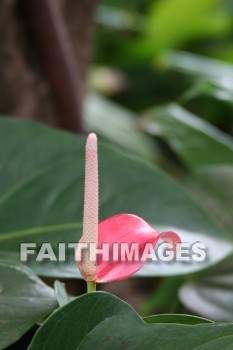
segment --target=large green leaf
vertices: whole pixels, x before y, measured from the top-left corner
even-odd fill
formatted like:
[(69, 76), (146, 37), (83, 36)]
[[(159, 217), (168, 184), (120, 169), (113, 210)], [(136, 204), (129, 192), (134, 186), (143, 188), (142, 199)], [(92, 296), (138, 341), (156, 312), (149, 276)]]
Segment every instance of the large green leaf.
[[(0, 250), (14, 252), (19, 255), (19, 244), (23, 242), (36, 242), (38, 249), (43, 242), (50, 242), (53, 246), (56, 256), (59, 242), (77, 243), (81, 235), (83, 204), (84, 154), (85, 138), (51, 129), (33, 122), (24, 122), (13, 119), (1, 119), (0, 121), (1, 177), (2, 183), (0, 197)], [(128, 157), (100, 143), (99, 150), (100, 185), (100, 219), (122, 212), (133, 213), (143, 218), (160, 230), (173, 229), (179, 233), (183, 241), (192, 243), (199, 240), (205, 243), (208, 251), (208, 259), (201, 263), (147, 263), (137, 275), (163, 275), (182, 274), (204, 269), (222, 259), (232, 252), (232, 242), (226, 232), (212, 221), (205, 212), (186, 192), (183, 187), (156, 168)], [(30, 259), (29, 265), (37, 272), (42, 275), (68, 277), (80, 277), (72, 253), (64, 262), (51, 261), (35, 262), (35, 256)]]
[(193, 169), (203, 166), (233, 164), (233, 144), (229, 138), (214, 127), (176, 104), (170, 104), (165, 106), (153, 108), (144, 113), (145, 117), (144, 122), (144, 127), (149, 133), (163, 138), (178, 155), (187, 166)]
[[(222, 324), (204, 323), (193, 325), (173, 324), (166, 323), (164, 315), (163, 323), (146, 324), (133, 309), (112, 295), (97, 292), (86, 295), (76, 299), (59, 310), (50, 317), (42, 326), (38, 331), (32, 341), (29, 350), (35, 350), (40, 349), (47, 350), (51, 349), (88, 350), (93, 348), (110, 350), (129, 349), (141, 349), (145, 350), (158, 349), (162, 350), (173, 349), (179, 350), (202, 349), (229, 349), (233, 339), (233, 324)], [(167, 319), (171, 319), (170, 314)]]
[(179, 294), (181, 300), (186, 307), (194, 312), (217, 321), (233, 321), (233, 257), (231, 257), (216, 267), (208, 270), (208, 274), (204, 274), (204, 275), (188, 282), (181, 287)]
[(0, 349), (3, 349), (16, 341), (34, 325), (54, 310), (58, 306), (56, 300), (53, 290), (42, 282), (34, 273), (25, 266), (13, 263), (6, 259), (0, 256)]
[(103, 322), (92, 331), (85, 339), (78, 349), (81, 350), (88, 350), (94, 347), (103, 349), (104, 350), (116, 350), (125, 346), (128, 350), (132, 349), (136, 350), (140, 350), (143, 348), (145, 350), (157, 349), (164, 350), (172, 349), (181, 350), (210, 350), (208, 349), (215, 350), (223, 349), (227, 350), (232, 346), (233, 338), (233, 324), (200, 324), (195, 326), (171, 324), (140, 324), (131, 318), (123, 316), (115, 316)]
[[(77, 298), (61, 308), (48, 319), (37, 333), (29, 349), (51, 349), (77, 349), (81, 344), (87, 335), (101, 322), (115, 315), (127, 315), (139, 323), (140, 318), (129, 305), (116, 297), (107, 293), (101, 292), (97, 292), (95, 293), (90, 293)], [(46, 344), (43, 342), (46, 338)]]

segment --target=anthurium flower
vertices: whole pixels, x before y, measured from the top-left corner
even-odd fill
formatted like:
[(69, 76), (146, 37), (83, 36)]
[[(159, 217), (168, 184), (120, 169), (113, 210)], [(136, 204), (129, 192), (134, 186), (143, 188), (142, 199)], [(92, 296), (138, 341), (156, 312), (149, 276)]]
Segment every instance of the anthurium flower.
[[(157, 242), (161, 239), (172, 244), (172, 248), (174, 255), (180, 240), (178, 235), (171, 231), (159, 233), (150, 225), (140, 217), (130, 214), (119, 214), (108, 218), (98, 224), (98, 171), (97, 148), (97, 139), (95, 134), (90, 134), (87, 139), (86, 148), (85, 181), (83, 233), (79, 243), (85, 244), (86, 248), (83, 250), (80, 259), (80, 249), (77, 249), (76, 255), (80, 272), (87, 282), (109, 282), (123, 279), (129, 277), (141, 268), (150, 254), (152, 249), (156, 246)], [(93, 245), (95, 249), (94, 257), (91, 251)]]
[[(93, 277), (96, 282), (109, 282), (123, 279), (132, 275), (142, 267), (150, 254), (152, 249), (160, 239), (162, 239), (167, 242), (171, 242), (173, 246), (181, 242), (178, 235), (173, 232), (165, 232), (160, 234), (144, 220), (137, 216), (129, 214), (118, 214), (100, 222), (98, 234), (98, 248), (103, 249), (104, 242), (108, 243), (110, 254), (110, 261), (104, 261), (104, 253), (97, 256), (97, 268), (94, 276)], [(115, 262), (113, 260), (115, 254)], [(116, 248), (114, 253), (114, 247)]]

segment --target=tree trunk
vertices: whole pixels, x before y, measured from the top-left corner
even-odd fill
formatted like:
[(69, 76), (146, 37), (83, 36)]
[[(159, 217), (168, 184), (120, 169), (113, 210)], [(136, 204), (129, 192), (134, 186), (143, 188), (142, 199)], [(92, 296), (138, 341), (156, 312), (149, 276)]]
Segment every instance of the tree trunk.
[[(59, 126), (64, 125), (64, 120), (66, 116), (61, 114), (61, 108), (58, 103), (63, 103), (67, 105), (67, 99), (70, 95), (66, 94), (68, 87), (59, 99), (54, 98), (54, 85), (51, 84), (51, 78), (47, 71), (54, 68), (50, 62), (50, 67), (43, 54), (41, 44), (38, 40), (38, 36), (31, 24), (29, 20), (33, 20), (32, 12), (27, 13), (23, 7), (24, 0), (5, 0), (0, 2), (0, 38), (1, 42), (0, 49), (0, 114), (39, 120), (51, 125)], [(74, 82), (73, 91), (75, 88), (75, 81), (76, 79), (79, 87), (79, 94), (81, 98), (85, 89), (85, 81), (91, 54), (91, 42), (93, 26), (93, 16), (96, 3), (96, 0), (88, 0), (84, 1), (72, 0), (49, 0), (50, 2), (55, 1), (54, 5), (59, 7), (64, 28), (61, 29), (67, 33), (65, 40), (69, 41), (71, 49), (69, 53), (75, 63), (74, 74), (73, 78)], [(77, 131), (74, 118), (72, 122), (67, 128)], [(37, 5), (42, 1), (34, 0), (30, 0), (30, 6)], [(61, 54), (55, 46), (52, 51), (54, 56)], [(67, 115), (67, 118), (72, 117)]]

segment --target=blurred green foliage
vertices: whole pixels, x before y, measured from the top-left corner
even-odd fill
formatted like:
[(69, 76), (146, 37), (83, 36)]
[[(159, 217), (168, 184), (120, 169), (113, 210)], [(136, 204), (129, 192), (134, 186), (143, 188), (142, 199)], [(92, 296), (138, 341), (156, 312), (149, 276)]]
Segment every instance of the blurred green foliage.
[[(118, 91), (114, 91), (112, 98), (117, 102), (136, 111), (140, 111), (152, 105), (173, 101), (179, 99), (191, 89), (198, 86), (199, 91), (192, 95), (188, 101), (182, 102), (187, 104), (189, 109), (227, 132), (232, 131), (232, 107), (225, 97), (229, 94), (230, 86), (226, 87), (218, 80), (210, 80), (209, 71), (203, 72), (210, 63), (210, 70), (214, 71), (216, 75), (222, 76), (222, 67), (225, 72), (224, 76), (229, 78), (227, 70), (232, 70), (232, 66), (227, 63), (233, 63), (233, 47), (231, 38), (233, 34), (233, 10), (232, 1), (207, 0), (189, 1), (182, 0), (144, 1), (115, 1), (102, 1), (96, 13), (97, 25), (94, 56), (95, 64), (116, 69), (125, 77), (125, 83)], [(207, 86), (202, 84), (200, 89), (199, 80), (203, 80), (205, 77), (207, 81)], [(183, 57), (179, 56), (177, 52), (172, 50), (185, 50)], [(223, 60), (222, 62), (212, 61), (213, 58)], [(194, 73), (200, 72), (199, 78)], [(187, 54), (195, 54), (193, 58)], [(221, 84), (221, 92), (217, 89)], [(216, 63), (217, 67), (212, 64)], [(186, 62), (189, 58), (190, 62)]]
[[(233, 237), (233, 226), (233, 145), (231, 136), (233, 132), (233, 2), (229, 0), (158, 0), (150, 1), (136, 0), (105, 0), (100, 3), (96, 15), (96, 31), (94, 60), (89, 82), (90, 90), (101, 95), (90, 96), (86, 102), (85, 117), (87, 127), (98, 132), (103, 138), (122, 147), (127, 152), (157, 164), (183, 184), (190, 193), (218, 224), (222, 225)], [(213, 282), (219, 276), (219, 267), (211, 269), (211, 282), (208, 281), (208, 270), (204, 275), (192, 277), (190, 282), (180, 290), (179, 295), (183, 303), (197, 313), (216, 320), (233, 320), (233, 311), (227, 306), (233, 303), (233, 283), (226, 277), (224, 282), (227, 286), (227, 297), (222, 281), (218, 283)], [(157, 309), (162, 296), (166, 299), (167, 291), (163, 287), (170, 283), (174, 290), (178, 289), (179, 279), (161, 281), (161, 286), (142, 308), (147, 311)], [(227, 276), (230, 259), (227, 264), (220, 264), (223, 274)], [(173, 292), (174, 298), (168, 293), (171, 306), (176, 303), (177, 293)], [(214, 306), (208, 305), (208, 298), (213, 301)]]

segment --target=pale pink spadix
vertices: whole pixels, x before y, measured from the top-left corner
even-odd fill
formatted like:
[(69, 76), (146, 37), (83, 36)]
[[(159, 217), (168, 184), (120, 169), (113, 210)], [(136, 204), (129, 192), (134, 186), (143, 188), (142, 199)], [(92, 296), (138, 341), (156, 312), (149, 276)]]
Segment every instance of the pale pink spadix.
[[(146, 249), (148, 245), (154, 247), (160, 239), (172, 243), (174, 254), (180, 242), (179, 236), (175, 233), (171, 231), (159, 233), (150, 225), (145, 221), (139, 217), (131, 214), (119, 214), (108, 218), (98, 224), (98, 170), (97, 147), (97, 138), (95, 134), (90, 134), (87, 139), (86, 148), (85, 181), (84, 207), (83, 230), (83, 234), (79, 243), (94, 244), (97, 249), (97, 254), (107, 242), (110, 259), (106, 259), (100, 254), (95, 255), (94, 260), (89, 249), (85, 249), (82, 253), (81, 260), (77, 258), (80, 271), (83, 277), (89, 282), (109, 282), (123, 279), (129, 277), (140, 269), (145, 263), (146, 259), (144, 258)], [(129, 252), (134, 244), (138, 253), (136, 259), (125, 259), (125, 255), (120, 248), (124, 246)], [(117, 243), (120, 250), (119, 256), (115, 259), (113, 252)], [(76, 258), (79, 254), (76, 250)]]
[[(98, 162), (97, 143), (97, 139), (96, 134), (92, 133), (88, 135), (86, 146), (86, 151), (85, 174), (85, 181), (84, 204), (83, 227), (83, 234), (80, 241), (81, 243), (94, 244), (97, 246), (98, 240)], [(82, 252), (82, 261), (78, 264), (80, 271), (82, 275), (87, 281), (91, 281), (95, 280), (96, 268), (96, 261), (90, 258), (90, 251), (87, 249)]]

